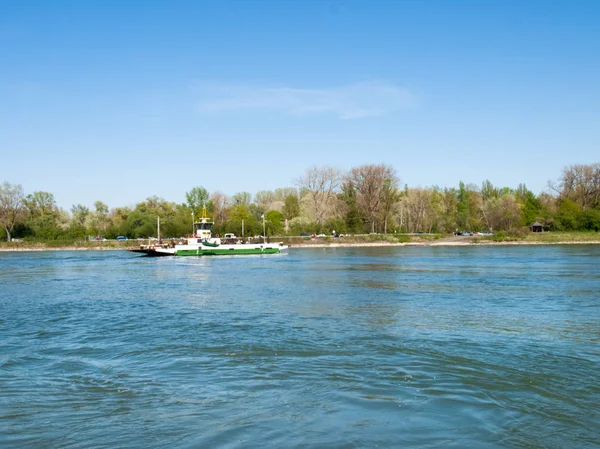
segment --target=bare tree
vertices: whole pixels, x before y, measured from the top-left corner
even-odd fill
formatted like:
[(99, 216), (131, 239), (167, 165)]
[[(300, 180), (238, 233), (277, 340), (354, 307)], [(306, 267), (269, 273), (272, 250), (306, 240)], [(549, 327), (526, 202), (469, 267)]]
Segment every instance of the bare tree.
[(499, 207), (502, 212), (501, 215), (500, 225), (502, 228), (507, 230), (520, 225), (521, 215), (521, 205), (517, 201), (514, 195), (510, 194), (506, 194), (499, 198)]
[(419, 231), (430, 230), (433, 221), (430, 216), (431, 214), (431, 190), (418, 188), (408, 190), (402, 198), (403, 213), (405, 214), (404, 218), (408, 232), (415, 232)]
[(600, 206), (600, 163), (582, 165), (580, 164), (568, 166), (564, 168), (561, 176), (558, 181), (549, 183), (550, 188), (558, 193), (560, 198), (564, 198), (572, 200), (584, 210)]
[(521, 213), (521, 206), (517, 201), (514, 195), (509, 192), (499, 197), (492, 196), (485, 200), (482, 200), (478, 207), (479, 208), (485, 224), (488, 230), (507, 230), (512, 228), (520, 223)]
[(326, 214), (331, 208), (331, 202), (335, 195), (338, 191), (341, 184), (342, 178), (341, 172), (337, 169), (332, 167), (320, 167), (314, 166), (307, 169), (302, 177), (297, 180), (297, 185), (303, 190), (303, 201), (310, 203), (310, 208), (314, 213), (314, 217), (317, 223), (323, 224), (326, 219)]
[(300, 201), (300, 206), (303, 216), (309, 218), (313, 221), (322, 224), (330, 218), (340, 218), (342, 211), (340, 208), (340, 202), (337, 195), (334, 193), (329, 194), (323, 193), (318, 194), (320, 199), (318, 201), (314, 199), (317, 194), (316, 192), (307, 191)]
[(397, 188), (398, 180), (394, 167), (383, 164), (378, 165), (363, 165), (352, 169), (349, 176), (350, 180), (353, 184), (357, 194), (358, 205), (370, 219), (372, 225), (371, 232), (375, 232), (375, 221), (377, 216), (380, 212), (381, 207), (385, 200), (386, 189)]
[(233, 195), (232, 200), (233, 205), (236, 206), (244, 205), (248, 206), (252, 201), (252, 195), (248, 192), (242, 191), (244, 192), (239, 192)]
[(230, 205), (229, 197), (222, 193), (217, 191), (212, 194), (211, 198), (211, 202), (213, 210), (214, 217), (213, 218), (217, 223), (222, 224), (227, 220), (227, 215), (228, 209)]
[(263, 190), (256, 193), (254, 197), (254, 201), (259, 209), (260, 210), (266, 212), (271, 210), (271, 205), (275, 200), (276, 197), (272, 191)]
[(442, 230), (449, 232), (456, 230), (457, 223), (456, 222), (458, 200), (455, 189), (444, 188), (440, 193), (441, 196), (440, 201), (440, 220), (439, 225)]
[(285, 202), (286, 198), (293, 195), (297, 197), (298, 197), (298, 189), (295, 187), (285, 187), (283, 188), (279, 188), (275, 189), (273, 193), (276, 201), (281, 201)]
[(21, 185), (12, 185), (5, 181), (0, 187), (0, 223), (4, 228), (9, 242), (12, 240), (11, 235), (15, 225), (25, 220), (27, 212), (24, 206), (24, 193)]

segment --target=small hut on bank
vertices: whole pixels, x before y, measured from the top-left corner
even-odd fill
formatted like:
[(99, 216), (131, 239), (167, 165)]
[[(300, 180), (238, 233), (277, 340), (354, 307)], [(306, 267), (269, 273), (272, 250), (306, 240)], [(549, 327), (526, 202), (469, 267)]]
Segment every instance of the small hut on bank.
[(536, 221), (530, 227), (533, 233), (534, 232), (544, 232), (544, 226), (540, 223)]

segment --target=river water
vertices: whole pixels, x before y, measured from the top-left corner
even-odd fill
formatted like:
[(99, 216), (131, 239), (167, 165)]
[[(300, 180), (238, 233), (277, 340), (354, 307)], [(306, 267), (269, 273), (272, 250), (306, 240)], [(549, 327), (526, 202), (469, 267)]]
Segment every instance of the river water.
[(600, 246), (561, 246), (292, 249), (286, 255), (151, 259), (120, 251), (0, 253), (0, 448), (134, 448), (293, 447), (337, 448), (374, 447), (431, 448), (600, 448)]

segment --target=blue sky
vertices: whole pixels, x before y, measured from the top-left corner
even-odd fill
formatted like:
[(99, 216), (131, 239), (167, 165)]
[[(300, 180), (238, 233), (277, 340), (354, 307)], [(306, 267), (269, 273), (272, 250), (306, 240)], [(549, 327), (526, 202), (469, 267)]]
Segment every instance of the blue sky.
[(0, 182), (20, 183), (28, 193), (38, 190), (51, 191), (63, 208), (102, 200), (112, 207), (132, 205), (153, 194), (181, 203), (185, 192), (197, 185), (229, 194), (290, 186), (311, 165), (333, 165), (343, 169), (367, 163), (393, 164), (401, 180), (410, 186), (456, 186), (460, 180), (477, 184), (488, 178), (495, 184), (515, 187), (523, 181), (536, 193), (544, 190), (548, 180), (557, 178), (565, 164), (600, 162), (600, 1), (328, 1), (324, 0), (280, 1), (223, 0), (219, 1), (0, 1)]

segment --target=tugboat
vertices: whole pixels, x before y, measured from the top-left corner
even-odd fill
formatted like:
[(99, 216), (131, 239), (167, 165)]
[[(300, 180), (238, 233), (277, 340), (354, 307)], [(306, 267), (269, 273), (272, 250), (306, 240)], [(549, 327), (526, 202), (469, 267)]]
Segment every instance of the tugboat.
[(262, 241), (255, 243), (251, 243), (245, 242), (239, 239), (221, 239), (217, 233), (213, 238), (212, 229), (214, 223), (207, 218), (206, 213), (206, 207), (203, 208), (201, 221), (194, 223), (195, 233), (184, 238), (178, 243), (171, 242), (165, 243), (160, 240), (160, 218), (158, 222), (158, 229), (159, 241), (155, 244), (141, 245), (139, 249), (133, 249), (129, 251), (143, 254), (154, 257), (163, 256), (203, 256), (226, 255), (271, 254), (279, 253), (288, 249), (288, 246), (281, 243), (268, 243), (263, 236)]

